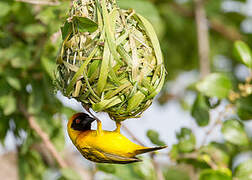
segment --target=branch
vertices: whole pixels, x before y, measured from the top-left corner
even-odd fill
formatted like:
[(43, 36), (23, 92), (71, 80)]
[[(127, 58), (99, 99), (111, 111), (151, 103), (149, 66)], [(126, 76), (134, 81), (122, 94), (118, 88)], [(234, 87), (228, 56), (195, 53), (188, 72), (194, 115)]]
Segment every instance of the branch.
[[(233, 28), (223, 24), (220, 20), (214, 19), (209, 19), (209, 25), (212, 30), (218, 33), (227, 39), (231, 41), (233, 41), (245, 39), (241, 33), (240, 35), (240, 32)], [(179, 4), (174, 2), (171, 2), (170, 5), (174, 10), (174, 11), (179, 13), (181, 15), (185, 17), (189, 17), (190, 18), (194, 17), (194, 13), (190, 9), (186, 8)]]
[(202, 78), (203, 78), (209, 74), (210, 73), (210, 69), (209, 50), (210, 52), (209, 43), (208, 23), (207, 21), (206, 14), (204, 7), (204, 3), (203, 5), (202, 0), (194, 0), (195, 6), (195, 16), (197, 32), (198, 47), (198, 51), (200, 63), (200, 74)]
[(36, 0), (16, 0), (16, 2), (22, 2), (31, 4), (36, 5), (44, 5), (55, 6), (60, 5), (60, 2), (56, 1), (46, 1), (42, 0), (44, 1)]
[(45, 145), (45, 149), (46, 147), (48, 150), (55, 159), (61, 168), (67, 168), (67, 164), (63, 159), (58, 153), (56, 149), (50, 140), (48, 134), (43, 131), (37, 123), (34, 117), (30, 114), (29, 114), (24, 106), (25, 105), (20, 104), (20, 110), (27, 119), (31, 128), (32, 129), (37, 133), (42, 140)]

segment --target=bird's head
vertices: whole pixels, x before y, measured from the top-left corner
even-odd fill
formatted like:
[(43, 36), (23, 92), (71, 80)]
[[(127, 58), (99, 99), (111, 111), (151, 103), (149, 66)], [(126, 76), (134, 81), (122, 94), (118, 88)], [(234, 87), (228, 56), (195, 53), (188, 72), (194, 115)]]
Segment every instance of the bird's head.
[(91, 123), (96, 120), (88, 115), (89, 114), (83, 113), (76, 113), (78, 114), (74, 114), (70, 119), (68, 123), (68, 128), (70, 128), (77, 131), (82, 131), (91, 130)]

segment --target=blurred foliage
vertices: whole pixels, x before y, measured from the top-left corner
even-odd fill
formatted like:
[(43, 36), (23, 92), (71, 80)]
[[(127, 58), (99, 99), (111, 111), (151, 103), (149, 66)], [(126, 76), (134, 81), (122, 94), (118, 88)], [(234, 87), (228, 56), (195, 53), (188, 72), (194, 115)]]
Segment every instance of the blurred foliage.
[(210, 118), (209, 111), (210, 109), (207, 102), (207, 98), (200, 93), (197, 96), (197, 97), (194, 102), (191, 113), (193, 117), (194, 117), (196, 121), (199, 126), (207, 126), (209, 122)]
[[(243, 26), (244, 21), (250, 18), (247, 14), (242, 11), (226, 8), (235, 6), (245, 7), (246, 0), (214, 0), (204, 2), (210, 26), (210, 54), (212, 74), (201, 80), (189, 85), (185, 91), (195, 93), (195, 99), (188, 109), (198, 126), (211, 129), (213, 124), (221, 126), (220, 131), (224, 138), (218, 142), (198, 142), (193, 131), (189, 128), (184, 127), (177, 134), (177, 143), (173, 145), (169, 153), (169, 157), (175, 166), (168, 163), (162, 166), (163, 174), (166, 180), (177, 179), (185, 180), (198, 178), (202, 180), (228, 180), (233, 178), (237, 180), (247, 180), (252, 179), (251, 159), (235, 164), (236, 157), (243, 152), (252, 152), (251, 138), (248, 133), (247, 123), (252, 119), (252, 82), (251, 77), (241, 79), (236, 72), (237, 68), (242, 66), (244, 70), (249, 72), (252, 62), (251, 54), (252, 40), (251, 33)], [(64, 107), (56, 97), (54, 90), (54, 77), (55, 61), (61, 42), (60, 28), (66, 17), (70, 4), (69, 0), (62, 0), (54, 6), (46, 5), (36, 5), (28, 3), (17, 2), (13, 0), (1, 0), (0, 5), (0, 116), (0, 139), (3, 146), (8, 132), (12, 132), (17, 142), (18, 164), (20, 179), (43, 179), (45, 173), (53, 170), (57, 172), (57, 179), (79, 179), (73, 169), (59, 169), (55, 162), (48, 162), (41, 151), (41, 139), (29, 126), (28, 121), (20, 110), (21, 106), (26, 108), (27, 112), (33, 115), (43, 130), (47, 133), (59, 152), (63, 151), (65, 141), (62, 123), (65, 116), (69, 117), (73, 112), (70, 108)], [(173, 82), (185, 71), (199, 71), (196, 26), (194, 19), (193, 4), (192, 0), (179, 1), (175, 0), (119, 0), (119, 5), (124, 8), (133, 8), (151, 21), (155, 27), (160, 40), (168, 73), (167, 80), (167, 88), (169, 82)], [(97, 168), (99, 172), (104, 172), (104, 179), (120, 179), (124, 180), (131, 179), (145, 179), (149, 180), (156, 179), (155, 167), (150, 159), (145, 159), (142, 163), (127, 165), (114, 165), (98, 164)], [(213, 119), (210, 112), (223, 106), (223, 104), (228, 104), (234, 109), (230, 119), (223, 116), (217, 117), (216, 123), (210, 123)], [(149, 130), (147, 135), (152, 143), (158, 145), (165, 145), (157, 131)], [(168, 91), (165, 87), (160, 96), (162, 104), (169, 103), (171, 96), (167, 95)], [(177, 102), (185, 102), (187, 92), (177, 98)], [(229, 2), (233, 6), (224, 6)], [(182, 163), (187, 168), (180, 168)], [(233, 44), (234, 40), (240, 40)]]
[(148, 130), (146, 136), (147, 134), (147, 136), (153, 144), (160, 146), (164, 146), (165, 144), (165, 142), (161, 140), (160, 141), (159, 133), (157, 131), (153, 130)]
[(122, 165), (115, 165), (109, 164), (111, 165), (101, 164), (97, 164), (98, 171), (99, 170), (111, 175), (108, 179), (119, 179), (117, 178), (124, 180), (140, 180), (144, 179), (149, 180), (155, 180), (156, 178), (154, 168), (152, 163), (150, 159), (142, 159), (145, 161), (138, 163), (132, 164), (126, 165), (128, 166)]

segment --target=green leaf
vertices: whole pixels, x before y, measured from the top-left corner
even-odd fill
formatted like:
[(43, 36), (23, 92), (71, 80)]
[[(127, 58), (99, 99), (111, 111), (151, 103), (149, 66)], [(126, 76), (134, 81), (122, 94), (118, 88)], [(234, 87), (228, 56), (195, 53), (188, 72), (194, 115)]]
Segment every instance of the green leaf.
[(117, 13), (118, 15), (118, 10), (117, 10), (114, 8), (109, 15), (106, 5), (105, 0), (102, 0), (101, 3), (103, 19), (104, 19), (104, 30), (105, 28), (106, 39), (108, 43), (110, 51), (114, 58), (118, 63), (121, 63), (120, 58), (118, 55), (117, 51), (117, 47), (116, 45), (114, 33), (115, 31), (115, 25), (116, 21), (115, 21)]
[(160, 146), (164, 146), (165, 144), (161, 139), (160, 141), (159, 133), (157, 131), (153, 130), (148, 130), (147, 132), (147, 136), (153, 144)]
[(91, 33), (97, 30), (98, 28), (98, 24), (91, 20), (91, 19), (83, 17), (79, 17), (75, 16), (73, 19), (74, 23), (76, 23), (77, 26), (79, 31), (82, 32), (89, 32)]
[(231, 119), (233, 120), (228, 120), (224, 122), (221, 130), (223, 135), (225, 139), (226, 140), (231, 143), (237, 145), (241, 146), (245, 146), (249, 145), (249, 139), (245, 131), (243, 124), (237, 120), (235, 120)]
[(97, 164), (97, 168), (101, 171), (102, 171), (113, 176), (108, 179), (111, 179), (130, 180), (140, 180), (144, 179), (149, 180), (155, 180), (156, 178), (154, 170), (153, 165), (150, 159), (144, 159), (143, 162), (130, 164), (125, 165), (105, 164)]
[(172, 148), (169, 153), (169, 155), (172, 160), (176, 160), (179, 156), (179, 152), (178, 145), (177, 144), (173, 144)]
[(0, 141), (3, 145), (5, 137), (6, 136), (9, 129), (9, 118), (4, 115), (3, 114), (2, 110), (0, 108), (0, 117), (1, 121), (0, 126), (0, 133), (1, 131), (0, 136)]
[(102, 100), (98, 103), (92, 105), (92, 109), (97, 112), (102, 111), (111, 107), (115, 106), (117, 104), (121, 103), (122, 101), (118, 96), (114, 96), (114, 97), (108, 100)]
[(76, 173), (73, 169), (67, 168), (62, 169), (60, 170), (62, 177), (61, 179), (70, 180), (80, 180), (82, 179), (78, 173), (77, 175), (77, 171)]
[(185, 167), (173, 166), (174, 167), (169, 167), (167, 171), (166, 169), (164, 173), (165, 179), (166, 180), (176, 180), (174, 179), (181, 180), (190, 180), (189, 172)]
[(62, 41), (63, 39), (64, 41), (67, 36), (71, 31), (71, 24), (66, 21), (62, 27), (61, 28)]
[(210, 169), (206, 169), (206, 170), (201, 171), (200, 175), (199, 180), (232, 180), (232, 178), (228, 175), (220, 171)]
[(209, 109), (210, 110), (208, 105), (207, 104), (207, 98), (201, 94), (199, 93), (197, 96), (193, 105), (191, 114), (195, 119), (198, 125), (201, 126), (207, 126), (209, 122), (210, 117), (209, 113)]
[(176, 136), (179, 141), (178, 146), (179, 151), (184, 153), (186, 152), (190, 152), (194, 150), (195, 148), (196, 143), (196, 139), (194, 135), (190, 129), (186, 128), (181, 128), (181, 129), (180, 133), (177, 133)]
[(127, 109), (128, 112), (132, 112), (131, 111), (136, 109), (142, 102), (145, 98), (145, 95), (140, 91), (137, 92), (129, 99)]
[(7, 94), (9, 95), (1, 96), (0, 99), (0, 106), (2, 107), (4, 115), (8, 116), (9, 115), (10, 115), (16, 111), (16, 101), (15, 97), (11, 94)]
[(23, 31), (28, 35), (26, 36), (29, 36), (38, 35), (46, 32), (46, 29), (43, 25), (39, 24), (31, 24), (27, 26), (26, 25)]
[[(18, 158), (19, 176), (21, 180), (44, 179), (42, 177), (46, 170), (46, 166), (40, 154), (32, 148), (31, 149), (32, 142), (34, 143), (36, 139), (32, 136), (31, 136), (27, 139), (31, 140), (29, 146), (29, 150), (27, 151), (23, 151), (23, 146), (20, 147), (20, 149), (21, 153), (18, 153)], [(35, 167), (37, 168), (34, 168)]]
[(142, 163), (137, 163), (133, 166), (133, 170), (137, 177), (139, 177), (139, 179), (145, 179), (152, 180), (156, 179), (156, 177), (154, 169), (152, 160), (149, 158), (144, 158)]
[(250, 159), (242, 163), (237, 166), (234, 172), (234, 177), (238, 179), (239, 180), (252, 180), (252, 159)]
[(108, 73), (109, 69), (108, 70), (110, 59), (110, 52), (109, 47), (107, 42), (105, 42), (104, 48), (103, 59), (102, 61), (100, 73), (97, 85), (97, 90), (100, 95), (102, 93), (105, 86), (106, 86), (107, 82)]
[(98, 170), (108, 173), (113, 174), (116, 172), (116, 169), (114, 165), (110, 164), (97, 164), (96, 167)]
[(86, 60), (81, 66), (75, 74), (71, 81), (70, 82), (66, 90), (66, 94), (64, 95), (69, 96), (70, 96), (70, 95), (73, 90), (74, 86), (78, 79), (83, 73), (84, 75), (84, 71), (85, 71), (88, 64), (92, 59), (94, 55), (95, 55), (98, 50), (97, 46), (90, 54)]
[(148, 20), (139, 14), (137, 14), (138, 17), (141, 21), (150, 39), (154, 49), (154, 51), (156, 55), (157, 61), (157, 65), (162, 65), (163, 63), (163, 56), (160, 45), (158, 38), (152, 25)]
[(2, 17), (8, 14), (8, 13), (11, 9), (10, 5), (8, 3), (4, 2), (0, 2), (1, 11), (0, 12), (0, 17)]
[(42, 94), (41, 91), (39, 83), (35, 83), (35, 81), (32, 85), (32, 91), (29, 97), (28, 98), (28, 112), (32, 114), (35, 114), (41, 112), (42, 107), (44, 103), (44, 99)]
[[(220, 144), (216, 143), (210, 143), (209, 145), (201, 147), (199, 151), (201, 155), (201, 157), (204, 161), (208, 160), (205, 158), (204, 159), (202, 155), (208, 155), (209, 159), (210, 160), (211, 160), (216, 164), (221, 167), (227, 167), (229, 165), (230, 159), (230, 155), (228, 153), (227, 148), (222, 147)], [(210, 162), (205, 162), (208, 163)]]
[(7, 79), (6, 80), (10, 86), (17, 90), (21, 90), (21, 84), (20, 80), (14, 77), (9, 76), (5, 78)]
[(41, 60), (42, 65), (45, 70), (52, 80), (53, 78), (54, 80), (54, 72), (56, 69), (56, 63), (53, 61), (45, 57), (42, 57)]
[(240, 119), (243, 120), (251, 120), (252, 118), (252, 95), (251, 95), (247, 97), (242, 97), (240, 98), (236, 101), (237, 113)]
[(196, 89), (200, 92), (207, 96), (211, 97), (224, 98), (228, 97), (229, 93), (232, 88), (232, 83), (230, 79), (225, 75), (220, 73), (213, 73), (209, 75), (201, 81), (196, 84)]
[(69, 107), (63, 106), (61, 108), (61, 113), (66, 115), (68, 119), (71, 117), (72, 117), (72, 115), (76, 113), (76, 111)]
[(234, 52), (237, 57), (239, 61), (246, 65), (248, 68), (252, 68), (252, 59), (251, 50), (247, 44), (242, 41), (236, 41), (234, 44)]

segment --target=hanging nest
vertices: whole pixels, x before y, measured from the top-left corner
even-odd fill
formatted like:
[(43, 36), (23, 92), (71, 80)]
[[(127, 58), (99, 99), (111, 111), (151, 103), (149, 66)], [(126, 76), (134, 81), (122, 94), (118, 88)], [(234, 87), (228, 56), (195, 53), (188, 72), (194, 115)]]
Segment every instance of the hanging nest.
[(62, 35), (63, 41), (61, 49), (57, 59), (58, 67), (56, 77), (57, 83), (59, 88), (64, 95), (70, 98), (72, 97), (83, 103), (86, 106), (91, 108), (97, 112), (107, 112), (111, 118), (117, 121), (121, 121), (130, 118), (139, 117), (141, 113), (150, 106), (154, 97), (158, 94), (162, 87), (165, 79), (165, 70), (159, 42), (152, 26), (145, 18), (138, 14), (133, 10), (124, 10), (119, 8), (114, 0), (74, 0), (69, 17), (62, 28)]

